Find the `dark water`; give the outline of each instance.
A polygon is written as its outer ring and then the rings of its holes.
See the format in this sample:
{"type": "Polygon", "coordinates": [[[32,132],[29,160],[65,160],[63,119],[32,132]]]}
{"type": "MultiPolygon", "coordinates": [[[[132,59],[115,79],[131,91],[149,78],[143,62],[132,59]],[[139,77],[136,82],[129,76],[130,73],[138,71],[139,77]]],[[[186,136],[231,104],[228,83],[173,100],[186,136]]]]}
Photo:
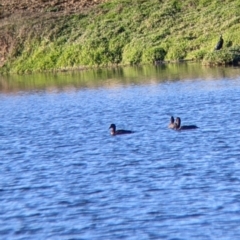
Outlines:
{"type": "Polygon", "coordinates": [[[76,239],[87,240],[98,239],[230,239],[240,239],[240,81],[240,68],[206,68],[193,64],[183,65],[118,69],[55,74],[19,76],[0,76],[0,233],[1,239],[76,239]],[[180,116],[183,124],[195,124],[199,126],[197,130],[181,132],[169,130],[167,126],[171,115],[180,116]],[[107,129],[112,122],[118,127],[137,131],[131,135],[111,137],[107,129]]]}

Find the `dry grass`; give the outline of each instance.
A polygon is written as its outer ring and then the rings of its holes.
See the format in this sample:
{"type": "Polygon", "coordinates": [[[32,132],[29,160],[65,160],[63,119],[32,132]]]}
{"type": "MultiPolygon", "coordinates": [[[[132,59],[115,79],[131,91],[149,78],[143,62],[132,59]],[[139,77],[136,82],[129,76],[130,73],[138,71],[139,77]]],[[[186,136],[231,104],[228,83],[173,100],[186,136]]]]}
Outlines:
{"type": "Polygon", "coordinates": [[[27,22],[38,22],[36,25],[41,31],[41,26],[47,21],[51,22],[55,19],[57,20],[59,16],[64,15],[69,15],[82,12],[89,8],[101,3],[105,2],[107,0],[1,0],[0,7],[0,67],[3,66],[9,56],[11,56],[17,41],[16,36],[17,35],[18,40],[21,39],[21,36],[27,36],[26,31],[30,31],[24,27],[27,22]],[[39,18],[41,21],[39,22],[39,18]]]}
{"type": "Polygon", "coordinates": [[[28,12],[28,14],[51,11],[49,12],[63,12],[67,13],[72,12],[77,12],[87,7],[90,7],[103,2],[106,0],[1,0],[2,12],[1,10],[2,16],[3,17],[7,17],[11,15],[12,14],[19,14],[28,12]]]}

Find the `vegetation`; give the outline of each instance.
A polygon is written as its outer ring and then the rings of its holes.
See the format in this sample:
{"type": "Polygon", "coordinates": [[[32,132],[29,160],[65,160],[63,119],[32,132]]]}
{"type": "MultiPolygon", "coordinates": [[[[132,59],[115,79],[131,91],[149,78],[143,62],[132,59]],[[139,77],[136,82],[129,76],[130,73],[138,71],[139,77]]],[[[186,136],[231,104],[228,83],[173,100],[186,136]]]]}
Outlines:
{"type": "Polygon", "coordinates": [[[0,71],[24,73],[34,71],[58,70],[89,67],[134,64],[142,64],[163,61],[175,61],[191,59],[203,61],[204,64],[225,64],[238,61],[240,46],[240,27],[239,23],[240,17],[240,0],[187,0],[183,1],[171,0],[109,0],[80,13],[68,14],[56,14],[47,12],[39,17],[24,17],[15,21],[9,19],[5,24],[1,24],[0,33],[12,37],[13,41],[9,49],[5,63],[0,71]],[[223,50],[213,51],[219,37],[222,33],[224,40],[223,50]]]}

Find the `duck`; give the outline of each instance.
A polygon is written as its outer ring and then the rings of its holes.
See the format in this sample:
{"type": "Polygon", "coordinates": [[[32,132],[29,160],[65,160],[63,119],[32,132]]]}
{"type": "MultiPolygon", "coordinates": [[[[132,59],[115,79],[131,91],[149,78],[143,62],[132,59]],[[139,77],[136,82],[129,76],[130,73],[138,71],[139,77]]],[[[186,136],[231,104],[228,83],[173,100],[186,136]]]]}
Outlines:
{"type": "Polygon", "coordinates": [[[181,118],[179,117],[177,117],[175,121],[175,128],[173,129],[178,130],[187,130],[196,129],[199,128],[195,125],[185,125],[181,126],[181,118]]]}
{"type": "Polygon", "coordinates": [[[173,116],[171,116],[169,126],[168,124],[168,128],[173,129],[175,128],[175,123],[174,122],[175,120],[173,116]]]}
{"type": "Polygon", "coordinates": [[[110,134],[113,135],[117,135],[128,134],[135,133],[133,131],[127,130],[121,130],[123,129],[119,130],[116,130],[116,125],[115,124],[111,124],[109,128],[110,130],[110,134]]]}
{"type": "Polygon", "coordinates": [[[221,33],[218,43],[216,45],[215,50],[220,50],[223,46],[224,41],[222,37],[222,35],[221,33]]]}

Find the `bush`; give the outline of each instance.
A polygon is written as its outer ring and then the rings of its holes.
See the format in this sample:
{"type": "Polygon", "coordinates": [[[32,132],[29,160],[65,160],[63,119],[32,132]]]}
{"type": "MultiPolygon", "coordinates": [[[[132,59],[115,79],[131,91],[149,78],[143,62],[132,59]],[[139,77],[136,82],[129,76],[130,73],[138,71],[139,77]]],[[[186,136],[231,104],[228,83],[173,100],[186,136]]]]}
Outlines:
{"type": "Polygon", "coordinates": [[[62,51],[57,60],[56,65],[57,68],[72,67],[77,66],[81,64],[80,51],[81,53],[81,46],[79,45],[73,44],[75,45],[72,45],[64,47],[63,51],[62,51]]]}
{"type": "Polygon", "coordinates": [[[207,51],[205,50],[199,50],[194,53],[193,54],[193,58],[196,60],[203,60],[205,56],[207,53],[207,51]]]}
{"type": "Polygon", "coordinates": [[[136,40],[126,45],[123,50],[123,61],[122,59],[123,64],[128,64],[133,65],[141,63],[142,57],[143,48],[142,44],[143,45],[140,41],[136,40]]]}
{"type": "Polygon", "coordinates": [[[228,50],[220,50],[218,51],[214,51],[207,54],[205,56],[202,63],[204,64],[202,65],[224,65],[228,64],[233,63],[234,57],[232,53],[228,50]]]}
{"type": "Polygon", "coordinates": [[[82,45],[81,58],[83,62],[84,65],[93,66],[107,65],[109,61],[108,58],[108,41],[103,39],[98,39],[94,40],[90,40],[82,45]]]}
{"type": "Polygon", "coordinates": [[[142,60],[143,63],[152,63],[160,61],[163,61],[166,55],[166,51],[161,47],[153,47],[151,48],[147,48],[143,51],[142,60]]]}
{"type": "Polygon", "coordinates": [[[177,61],[182,60],[186,57],[187,53],[185,49],[185,46],[183,45],[174,45],[176,46],[172,45],[174,46],[170,47],[167,53],[166,58],[170,60],[177,61]]]}
{"type": "Polygon", "coordinates": [[[112,40],[112,41],[109,42],[109,46],[108,49],[109,53],[108,54],[109,62],[112,64],[117,64],[121,63],[122,59],[122,50],[123,52],[122,47],[123,49],[122,44],[121,42],[112,40]]]}

